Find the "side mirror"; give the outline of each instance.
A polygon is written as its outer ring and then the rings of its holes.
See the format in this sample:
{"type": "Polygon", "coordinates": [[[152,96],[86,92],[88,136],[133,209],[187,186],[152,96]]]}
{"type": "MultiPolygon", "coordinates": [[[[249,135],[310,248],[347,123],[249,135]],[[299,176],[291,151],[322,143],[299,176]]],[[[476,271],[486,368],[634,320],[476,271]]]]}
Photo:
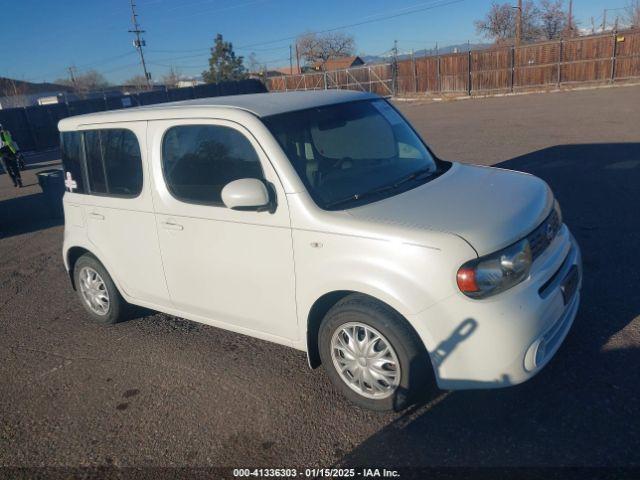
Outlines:
{"type": "Polygon", "coordinates": [[[221,198],[226,207],[236,210],[263,211],[270,210],[271,206],[271,201],[269,192],[265,184],[261,180],[250,178],[246,178],[233,181],[224,186],[221,192],[221,198]]]}

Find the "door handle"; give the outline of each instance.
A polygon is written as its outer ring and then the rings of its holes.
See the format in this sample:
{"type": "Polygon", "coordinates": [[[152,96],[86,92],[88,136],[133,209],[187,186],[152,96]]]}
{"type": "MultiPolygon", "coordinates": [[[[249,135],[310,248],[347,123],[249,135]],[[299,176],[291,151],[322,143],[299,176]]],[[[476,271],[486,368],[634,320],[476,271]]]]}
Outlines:
{"type": "Polygon", "coordinates": [[[105,216],[99,213],[95,212],[90,212],[89,215],[92,219],[101,220],[105,220],[105,216]]]}
{"type": "Polygon", "coordinates": [[[164,229],[169,230],[177,231],[181,231],[185,228],[181,225],[170,221],[161,222],[161,223],[164,229]]]}

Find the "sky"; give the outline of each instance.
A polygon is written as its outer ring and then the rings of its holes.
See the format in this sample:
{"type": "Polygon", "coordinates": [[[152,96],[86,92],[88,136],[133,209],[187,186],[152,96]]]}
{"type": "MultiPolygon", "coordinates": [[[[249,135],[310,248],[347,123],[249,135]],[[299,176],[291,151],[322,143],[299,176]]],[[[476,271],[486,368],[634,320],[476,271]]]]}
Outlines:
{"type": "MultiPolygon", "coordinates": [[[[135,0],[146,46],[144,50],[149,70],[157,81],[174,65],[184,76],[198,75],[207,67],[208,51],[217,32],[231,41],[237,54],[247,57],[253,52],[259,61],[270,68],[289,65],[289,47],[296,35],[304,32],[337,29],[354,36],[357,54],[378,55],[389,51],[397,39],[400,52],[446,45],[483,41],[476,34],[473,23],[487,12],[491,4],[490,0],[190,0],[135,0]]],[[[3,48],[0,76],[38,82],[68,78],[67,67],[73,65],[79,74],[92,68],[102,73],[109,81],[117,83],[142,73],[139,57],[133,45],[130,0],[3,0],[2,5],[2,28],[0,32],[3,48]]],[[[591,16],[600,24],[604,9],[621,9],[608,11],[607,16],[612,23],[628,0],[574,0],[574,15],[582,26],[589,26],[591,16]]]]}

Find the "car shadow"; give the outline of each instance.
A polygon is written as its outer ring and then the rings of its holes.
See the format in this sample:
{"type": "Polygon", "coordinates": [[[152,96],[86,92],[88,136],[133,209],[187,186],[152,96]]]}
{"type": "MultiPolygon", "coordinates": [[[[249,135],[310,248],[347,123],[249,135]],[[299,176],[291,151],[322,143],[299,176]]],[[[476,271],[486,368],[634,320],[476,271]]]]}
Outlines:
{"type": "Polygon", "coordinates": [[[612,143],[555,146],[514,158],[494,166],[532,173],[548,182],[561,205],[564,217],[582,248],[584,260],[584,278],[581,307],[573,326],[555,358],[535,377],[524,384],[503,389],[442,392],[404,412],[337,462],[342,466],[388,466],[392,467],[475,466],[513,467],[520,466],[637,466],[640,462],[640,384],[637,380],[637,369],[640,364],[640,263],[637,258],[640,240],[640,143],[612,143]]]}
{"type": "Polygon", "coordinates": [[[62,225],[64,221],[55,207],[50,204],[50,200],[42,193],[27,195],[6,199],[0,201],[0,238],[5,238],[13,236],[36,231],[56,226],[62,225]]]}

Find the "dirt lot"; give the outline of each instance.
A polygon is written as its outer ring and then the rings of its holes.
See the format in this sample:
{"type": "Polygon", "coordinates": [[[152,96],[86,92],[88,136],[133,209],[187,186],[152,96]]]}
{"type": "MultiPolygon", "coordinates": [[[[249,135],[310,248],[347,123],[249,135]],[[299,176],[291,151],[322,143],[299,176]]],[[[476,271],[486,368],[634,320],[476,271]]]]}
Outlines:
{"type": "Polygon", "coordinates": [[[640,293],[640,214],[640,86],[608,89],[436,103],[400,103],[400,107],[442,158],[528,171],[542,177],[552,186],[562,206],[565,218],[584,250],[585,274],[582,306],[571,333],[550,365],[528,383],[503,390],[442,393],[431,401],[402,414],[377,414],[350,405],[334,390],[322,370],[309,371],[303,353],[158,313],[107,328],[89,323],[71,289],[61,261],[62,225],[48,216],[32,168],[25,175],[28,188],[13,190],[6,175],[0,177],[0,465],[235,466],[425,465],[522,466],[640,466],[640,293]]]}

